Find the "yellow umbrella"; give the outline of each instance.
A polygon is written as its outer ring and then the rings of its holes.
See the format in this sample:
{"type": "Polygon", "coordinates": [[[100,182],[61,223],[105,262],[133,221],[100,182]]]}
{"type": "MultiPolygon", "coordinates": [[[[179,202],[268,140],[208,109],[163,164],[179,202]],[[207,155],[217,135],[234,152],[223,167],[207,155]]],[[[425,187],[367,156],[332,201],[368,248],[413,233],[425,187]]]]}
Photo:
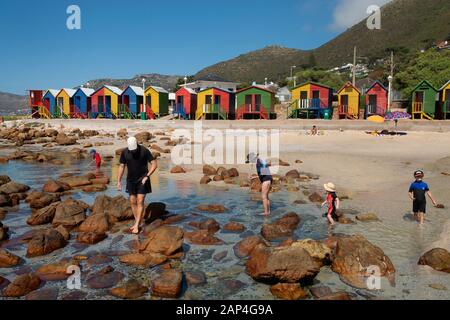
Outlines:
{"type": "Polygon", "coordinates": [[[366,120],[376,123],[384,123],[385,121],[386,120],[382,117],[378,115],[374,115],[376,116],[371,116],[366,120]]]}

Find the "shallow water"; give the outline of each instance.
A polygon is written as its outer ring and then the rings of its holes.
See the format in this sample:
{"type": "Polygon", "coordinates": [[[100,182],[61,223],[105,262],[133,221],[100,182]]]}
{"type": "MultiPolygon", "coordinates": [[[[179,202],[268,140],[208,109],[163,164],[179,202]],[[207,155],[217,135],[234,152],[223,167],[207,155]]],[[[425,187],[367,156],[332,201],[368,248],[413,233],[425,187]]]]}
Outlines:
{"type": "MultiPolygon", "coordinates": [[[[203,186],[186,181],[168,179],[155,175],[152,180],[153,193],[146,201],[165,203],[170,214],[182,214],[188,218],[176,224],[190,231],[187,222],[200,219],[190,214],[197,213],[205,217],[212,217],[222,225],[231,221],[243,223],[248,229],[242,234],[235,234],[219,231],[216,235],[226,243],[219,246],[207,246],[185,245],[186,257],[180,262],[184,271],[203,271],[207,276],[207,284],[200,286],[192,286],[185,288],[182,299],[273,299],[268,285],[258,283],[245,274],[245,261],[237,258],[233,252],[233,246],[246,236],[259,233],[262,223],[275,219],[289,212],[296,212],[301,218],[301,224],[295,233],[295,238],[323,239],[330,233],[327,224],[321,216],[322,211],[314,204],[296,205],[291,204],[296,200],[306,198],[301,192],[278,192],[272,195],[272,217],[268,220],[256,215],[262,211],[262,202],[254,200],[255,196],[245,189],[209,186],[203,186]],[[224,214],[210,214],[194,211],[197,204],[220,203],[230,210],[224,214]],[[212,256],[223,251],[227,251],[227,256],[220,262],[213,261],[212,256]]],[[[382,290],[370,293],[372,298],[395,299],[420,298],[449,299],[449,291],[440,291],[427,287],[432,283],[441,283],[450,289],[450,280],[448,275],[417,266],[417,260],[424,251],[422,244],[431,243],[435,235],[419,229],[412,222],[406,221],[391,223],[388,218],[383,217],[383,222],[336,226],[334,232],[352,234],[361,233],[371,242],[381,247],[393,262],[397,270],[397,286],[393,287],[383,281],[382,290]]],[[[156,275],[160,268],[146,269],[126,266],[119,263],[117,257],[111,255],[111,251],[130,251],[129,245],[130,241],[137,241],[137,236],[117,233],[109,235],[107,239],[96,245],[88,246],[81,246],[72,239],[66,247],[43,257],[29,259],[21,266],[11,269],[0,269],[0,274],[11,280],[28,267],[35,269],[39,266],[77,255],[91,255],[95,253],[107,253],[113,259],[108,264],[127,275],[125,280],[132,278],[138,279],[147,285],[156,275]]],[[[75,160],[66,157],[62,166],[11,161],[8,165],[0,165],[0,174],[9,175],[12,180],[28,185],[39,190],[48,179],[57,177],[67,172],[84,174],[92,168],[87,167],[89,160],[75,160]]],[[[25,223],[31,212],[27,204],[22,203],[17,211],[8,213],[3,223],[11,228],[12,239],[32,229],[25,223]]],[[[334,291],[345,290],[351,293],[355,299],[368,298],[367,294],[360,290],[355,290],[341,282],[338,276],[325,266],[316,278],[315,283],[330,286],[334,291]]],[[[106,163],[102,171],[113,180],[105,194],[114,196],[120,193],[115,189],[117,170],[116,158],[112,163],[106,163]]],[[[105,290],[95,290],[83,285],[82,290],[87,293],[87,299],[115,299],[105,290]]],[[[90,265],[84,260],[82,264],[82,283],[89,274],[107,265],[90,265]]],[[[72,197],[92,204],[99,193],[91,194],[75,191],[72,197]]],[[[45,287],[59,287],[59,299],[69,292],[64,281],[46,283],[45,287]]],[[[364,211],[364,204],[351,201],[343,201],[344,208],[364,211]]],[[[7,249],[24,258],[26,251],[26,245],[16,245],[7,249]]],[[[162,162],[160,167],[167,168],[169,164],[162,162]]]]}

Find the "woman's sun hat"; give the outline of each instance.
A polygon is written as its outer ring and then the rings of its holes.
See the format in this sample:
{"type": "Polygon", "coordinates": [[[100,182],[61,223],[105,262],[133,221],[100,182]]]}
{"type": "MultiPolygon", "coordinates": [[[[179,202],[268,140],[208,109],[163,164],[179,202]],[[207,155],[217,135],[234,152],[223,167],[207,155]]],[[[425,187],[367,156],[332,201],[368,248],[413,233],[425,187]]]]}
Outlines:
{"type": "Polygon", "coordinates": [[[329,192],[336,192],[336,188],[334,184],[330,182],[331,183],[328,183],[324,184],[324,189],[329,192]]]}
{"type": "Polygon", "coordinates": [[[127,141],[128,149],[129,151],[133,151],[137,149],[138,147],[137,139],[134,137],[130,137],[130,139],[129,137],[127,141]]]}

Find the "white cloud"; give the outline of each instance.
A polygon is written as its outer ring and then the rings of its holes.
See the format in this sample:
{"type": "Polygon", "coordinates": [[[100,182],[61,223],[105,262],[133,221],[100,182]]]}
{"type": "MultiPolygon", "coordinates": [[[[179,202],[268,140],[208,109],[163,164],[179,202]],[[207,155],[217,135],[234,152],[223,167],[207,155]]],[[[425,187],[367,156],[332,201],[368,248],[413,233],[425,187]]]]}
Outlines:
{"type": "Polygon", "coordinates": [[[330,26],[331,29],[340,31],[348,28],[358,23],[367,17],[368,17],[367,8],[372,5],[376,5],[381,6],[393,0],[338,0],[334,9],[333,16],[333,22],[330,26]]]}

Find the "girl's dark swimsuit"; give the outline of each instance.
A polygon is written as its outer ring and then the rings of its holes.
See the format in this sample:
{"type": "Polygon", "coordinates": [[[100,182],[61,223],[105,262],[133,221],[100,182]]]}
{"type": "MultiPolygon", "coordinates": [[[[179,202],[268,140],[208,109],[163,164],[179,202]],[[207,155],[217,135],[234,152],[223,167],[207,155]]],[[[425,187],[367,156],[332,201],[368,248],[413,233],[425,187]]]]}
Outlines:
{"type": "Polygon", "coordinates": [[[258,158],[256,165],[257,173],[261,183],[268,182],[274,183],[273,182],[273,178],[271,174],[270,175],[270,171],[266,162],[259,159],[258,158]]]}

